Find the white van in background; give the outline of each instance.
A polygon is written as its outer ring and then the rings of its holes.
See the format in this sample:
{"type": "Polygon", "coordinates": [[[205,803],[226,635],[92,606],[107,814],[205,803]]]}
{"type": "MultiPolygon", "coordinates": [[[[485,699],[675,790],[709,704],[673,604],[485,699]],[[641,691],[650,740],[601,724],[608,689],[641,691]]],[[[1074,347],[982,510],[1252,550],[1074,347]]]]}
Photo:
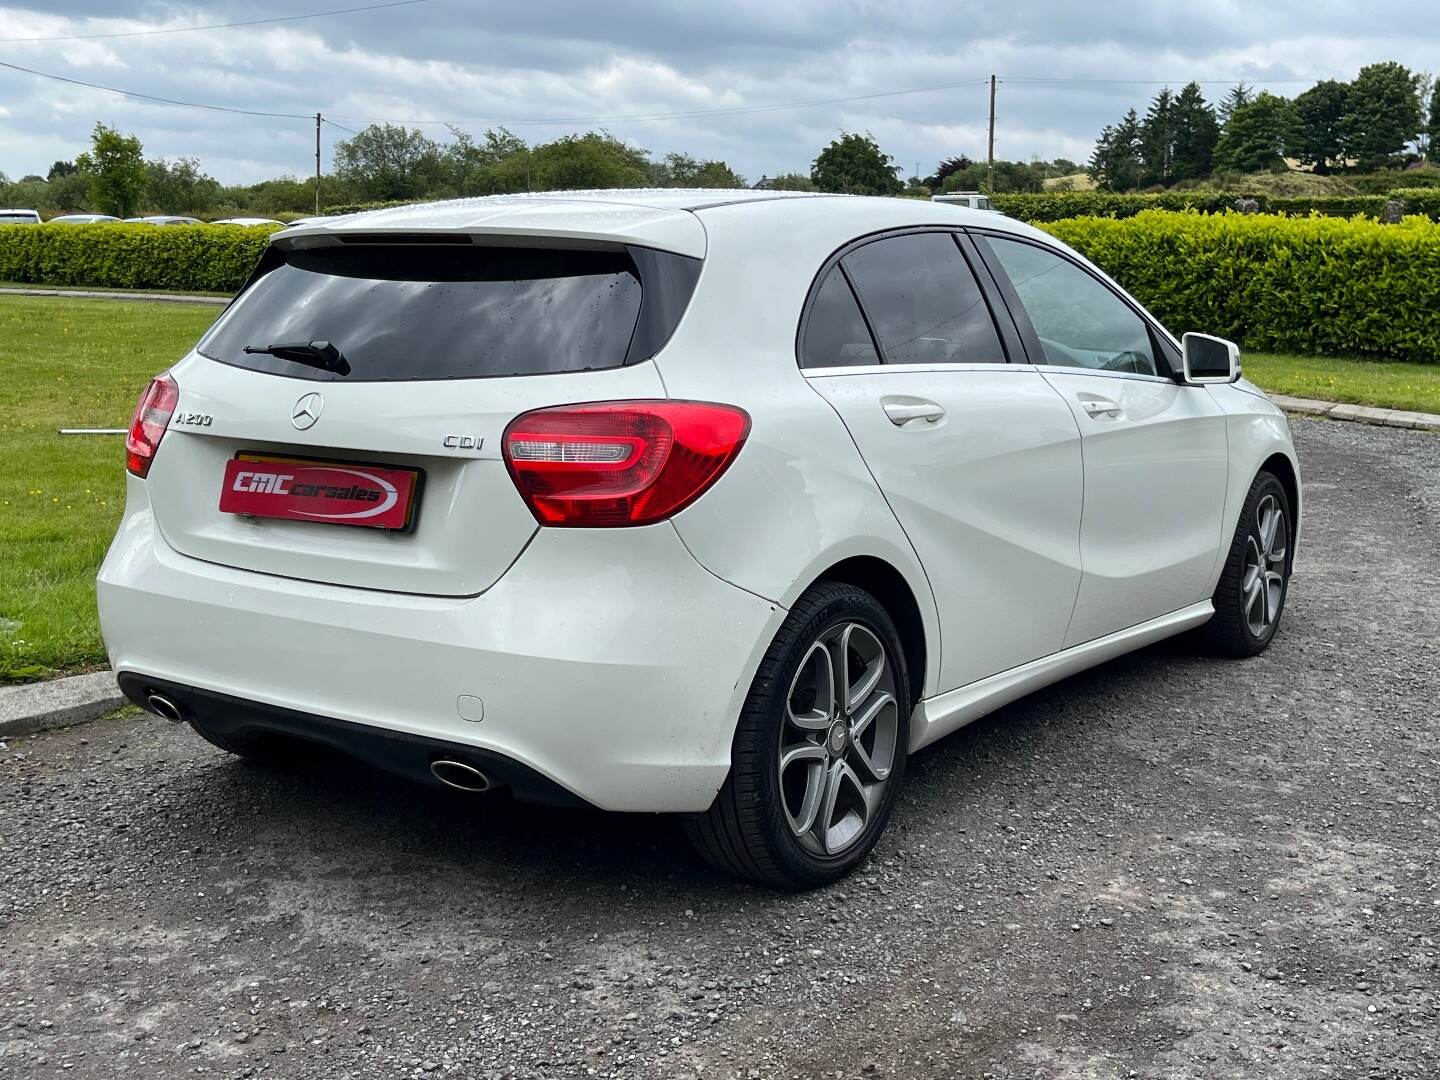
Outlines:
{"type": "Polygon", "coordinates": [[[933,202],[964,206],[974,209],[996,212],[990,197],[979,192],[956,192],[932,196],[933,202]]]}

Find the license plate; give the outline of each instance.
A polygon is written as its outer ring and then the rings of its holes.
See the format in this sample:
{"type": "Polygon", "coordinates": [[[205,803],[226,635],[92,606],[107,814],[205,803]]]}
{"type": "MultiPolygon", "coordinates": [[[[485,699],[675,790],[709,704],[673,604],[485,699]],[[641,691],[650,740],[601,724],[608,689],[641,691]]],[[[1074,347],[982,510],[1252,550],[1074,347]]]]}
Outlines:
{"type": "Polygon", "coordinates": [[[403,531],[412,525],[420,474],[418,470],[376,466],[365,463],[328,462],[240,453],[226,465],[219,506],[220,511],[257,517],[319,522],[403,531]]]}

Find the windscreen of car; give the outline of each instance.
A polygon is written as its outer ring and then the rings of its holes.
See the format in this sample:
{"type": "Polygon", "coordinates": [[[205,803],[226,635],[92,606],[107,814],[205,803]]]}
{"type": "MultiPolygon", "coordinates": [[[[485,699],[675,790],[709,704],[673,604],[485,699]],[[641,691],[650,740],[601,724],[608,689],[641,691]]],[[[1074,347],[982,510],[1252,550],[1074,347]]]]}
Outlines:
{"type": "Polygon", "coordinates": [[[33,224],[37,222],[37,217],[32,214],[12,214],[0,213],[0,224],[33,224]]]}
{"type": "Polygon", "coordinates": [[[202,355],[233,365],[292,377],[352,382],[456,379],[571,372],[624,365],[641,310],[642,286],[635,259],[626,250],[565,250],[459,244],[323,246],[270,254],[273,265],[252,282],[197,348],[202,355]],[[331,342],[349,365],[345,376],[272,355],[245,352],[244,348],[313,341],[331,342]]]}

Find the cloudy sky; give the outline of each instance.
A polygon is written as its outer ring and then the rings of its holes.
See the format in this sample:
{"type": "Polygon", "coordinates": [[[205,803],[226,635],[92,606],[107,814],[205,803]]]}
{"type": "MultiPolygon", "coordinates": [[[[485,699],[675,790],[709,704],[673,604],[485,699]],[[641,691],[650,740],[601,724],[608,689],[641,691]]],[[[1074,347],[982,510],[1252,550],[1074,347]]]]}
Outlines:
{"type": "MultiPolygon", "coordinates": [[[[1440,69],[1440,6],[1433,0],[1355,4],[1352,0],[1114,0],[1105,4],[1044,0],[884,0],[731,0],[685,3],[436,0],[281,23],[191,32],[98,37],[363,6],[376,0],[150,2],[146,0],[54,0],[18,6],[0,1],[0,63],[164,98],[258,112],[325,116],[352,130],[370,121],[450,121],[477,133],[500,122],[532,142],[598,126],[657,155],[676,150],[724,160],[748,177],[807,169],[816,152],[841,129],[871,132],[908,174],[956,153],[984,157],[988,74],[1000,74],[996,155],[1005,159],[1086,158],[1100,126],[1149,98],[1162,84],[1201,80],[1212,99],[1238,78],[1290,96],[1321,77],[1350,78],[1365,63],[1393,58],[1418,70],[1440,69]]],[[[145,102],[0,67],[0,171],[15,179],[83,150],[96,120],[140,136],[148,157],[192,156],[224,183],[313,171],[313,120],[204,111],[145,102]]],[[[325,126],[325,159],[343,129],[325,126]]],[[[446,138],[443,123],[424,130],[446,138]]]]}

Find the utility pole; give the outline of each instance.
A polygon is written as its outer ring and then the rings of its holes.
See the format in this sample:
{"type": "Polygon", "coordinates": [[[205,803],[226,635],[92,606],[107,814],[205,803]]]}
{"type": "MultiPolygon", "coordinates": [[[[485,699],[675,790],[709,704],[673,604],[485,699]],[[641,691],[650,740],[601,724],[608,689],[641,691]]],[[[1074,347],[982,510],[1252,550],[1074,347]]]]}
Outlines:
{"type": "Polygon", "coordinates": [[[997,77],[993,73],[990,77],[987,167],[987,179],[988,193],[994,194],[994,151],[995,129],[995,112],[997,77]]]}
{"type": "MultiPolygon", "coordinates": [[[[321,136],[322,114],[317,112],[315,116],[315,213],[319,216],[321,207],[321,136]]],[[[993,102],[993,90],[992,92],[992,104],[993,102]]]]}

